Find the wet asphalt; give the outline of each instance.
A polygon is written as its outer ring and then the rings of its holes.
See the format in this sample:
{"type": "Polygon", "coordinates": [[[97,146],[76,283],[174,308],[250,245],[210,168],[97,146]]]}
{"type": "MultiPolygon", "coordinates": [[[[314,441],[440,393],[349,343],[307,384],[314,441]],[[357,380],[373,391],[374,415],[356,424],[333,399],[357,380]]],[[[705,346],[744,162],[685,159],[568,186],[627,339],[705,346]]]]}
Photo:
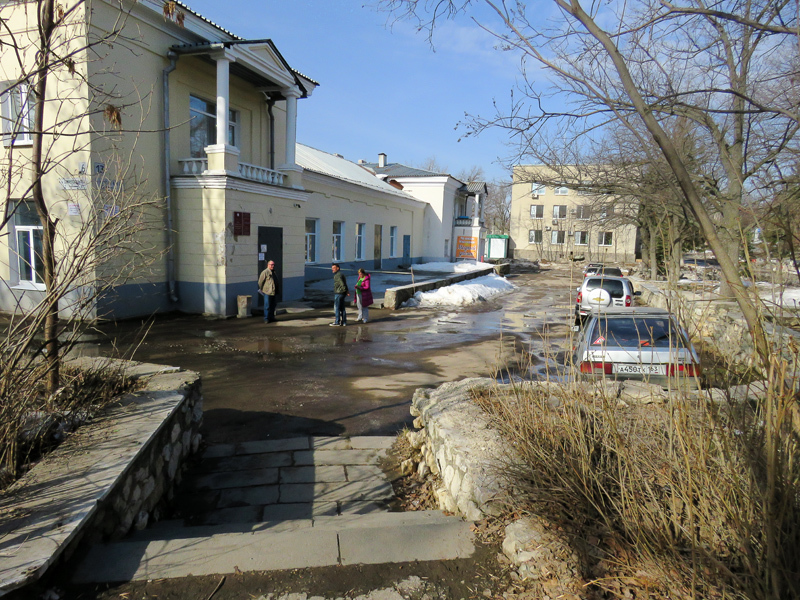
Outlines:
{"type": "Polygon", "coordinates": [[[209,445],[310,435],[392,435],[413,422],[409,410],[414,390],[468,377],[492,376],[504,381],[512,377],[558,377],[571,324],[570,288],[577,287],[576,274],[566,270],[544,270],[538,273],[513,273],[509,278],[517,287],[512,291],[466,307],[386,310],[371,308],[369,324],[355,323],[356,310],[348,306],[349,326],[329,327],[333,314],[332,307],[279,315],[277,323],[265,324],[261,316],[224,320],[182,315],[161,316],[150,322],[130,321],[100,326],[104,339],[95,350],[101,355],[121,355],[141,361],[178,366],[202,374],[204,401],[203,437],[209,445]]]}

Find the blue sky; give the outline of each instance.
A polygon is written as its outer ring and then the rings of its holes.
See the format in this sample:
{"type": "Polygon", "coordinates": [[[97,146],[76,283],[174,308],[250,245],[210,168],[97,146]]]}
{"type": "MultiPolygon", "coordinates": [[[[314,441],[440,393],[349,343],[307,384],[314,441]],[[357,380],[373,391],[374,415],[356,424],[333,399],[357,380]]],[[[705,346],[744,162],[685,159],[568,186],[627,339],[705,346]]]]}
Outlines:
{"type": "Polygon", "coordinates": [[[319,149],[340,154],[354,162],[362,158],[375,163],[379,152],[386,152],[389,161],[418,165],[431,156],[454,173],[478,164],[483,167],[488,180],[508,180],[511,176],[497,161],[509,154],[502,131],[489,131],[479,137],[458,141],[465,131],[456,126],[466,113],[493,116],[493,99],[506,106],[518,74],[518,58],[511,53],[494,50],[495,40],[469,20],[443,23],[434,36],[435,53],[424,33],[417,33],[412,23],[392,23],[391,17],[360,0],[184,0],[194,10],[237,35],[250,39],[271,38],[292,67],[322,84],[311,97],[298,103],[298,141],[319,149]]]}

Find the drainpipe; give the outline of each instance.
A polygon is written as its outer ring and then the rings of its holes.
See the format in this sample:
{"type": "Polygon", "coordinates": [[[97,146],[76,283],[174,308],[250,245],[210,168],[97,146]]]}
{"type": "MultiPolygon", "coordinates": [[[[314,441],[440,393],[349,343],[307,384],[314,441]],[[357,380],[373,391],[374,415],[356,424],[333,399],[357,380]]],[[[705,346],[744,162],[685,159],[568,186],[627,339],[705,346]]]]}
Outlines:
{"type": "Polygon", "coordinates": [[[275,140],[274,127],[275,121],[273,111],[275,101],[274,97],[267,95],[267,107],[269,118],[269,142],[270,146],[269,151],[269,167],[271,170],[275,170],[275,140]]]}
{"type": "Polygon", "coordinates": [[[176,290],[173,223],[171,198],[170,149],[170,127],[169,74],[175,70],[178,57],[175,52],[169,51],[167,57],[171,62],[163,71],[163,119],[164,141],[164,192],[167,216],[167,270],[169,297],[171,302],[177,303],[179,299],[176,290]]]}

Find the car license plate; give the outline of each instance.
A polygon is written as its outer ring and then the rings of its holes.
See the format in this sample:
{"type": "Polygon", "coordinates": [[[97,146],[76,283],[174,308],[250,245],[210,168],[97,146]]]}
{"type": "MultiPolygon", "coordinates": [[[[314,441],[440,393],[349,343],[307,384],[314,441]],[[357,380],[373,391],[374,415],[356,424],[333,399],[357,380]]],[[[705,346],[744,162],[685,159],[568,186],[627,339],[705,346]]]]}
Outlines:
{"type": "Polygon", "coordinates": [[[653,365],[631,364],[612,364],[612,373],[625,374],[656,375],[666,375],[666,365],[653,365]]]}

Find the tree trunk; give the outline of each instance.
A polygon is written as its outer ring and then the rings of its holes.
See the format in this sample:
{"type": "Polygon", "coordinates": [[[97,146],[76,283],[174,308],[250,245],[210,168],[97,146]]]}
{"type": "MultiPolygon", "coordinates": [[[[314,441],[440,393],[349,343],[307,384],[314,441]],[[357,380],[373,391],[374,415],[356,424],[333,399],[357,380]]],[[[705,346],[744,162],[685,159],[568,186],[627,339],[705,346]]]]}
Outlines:
{"type": "Polygon", "coordinates": [[[588,33],[600,42],[611,59],[620,78],[621,84],[654,141],[660,149],[671,169],[685,198],[686,204],[698,222],[705,239],[719,261],[723,277],[728,283],[751,333],[762,371],[768,372],[770,364],[770,346],[754,300],[747,293],[738,272],[738,263],[734,263],[728,254],[729,250],[718,235],[716,227],[707,210],[687,168],[670,138],[663,129],[640,93],[631,75],[624,58],[612,39],[583,9],[579,0],[556,0],[557,5],[571,15],[585,27],[588,33]]]}
{"type": "Polygon", "coordinates": [[[44,197],[42,179],[45,170],[43,162],[43,142],[45,99],[48,75],[50,68],[51,41],[54,29],[54,0],[41,0],[38,5],[39,15],[39,40],[40,44],[37,60],[35,78],[34,131],[32,137],[32,164],[34,179],[32,190],[33,200],[43,227],[43,253],[42,259],[44,274],[46,313],[44,325],[44,335],[47,367],[47,390],[50,395],[58,389],[60,381],[60,357],[58,335],[58,298],[55,292],[55,238],[57,221],[52,219],[44,197]]]}

